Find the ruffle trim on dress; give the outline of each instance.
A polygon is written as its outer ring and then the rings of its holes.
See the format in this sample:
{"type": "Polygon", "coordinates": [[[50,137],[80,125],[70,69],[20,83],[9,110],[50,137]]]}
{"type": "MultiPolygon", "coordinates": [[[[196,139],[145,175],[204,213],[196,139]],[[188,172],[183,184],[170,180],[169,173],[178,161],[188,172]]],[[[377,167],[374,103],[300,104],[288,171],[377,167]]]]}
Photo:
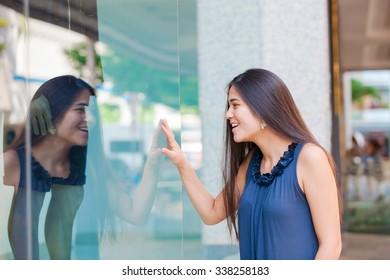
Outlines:
{"type": "Polygon", "coordinates": [[[256,151],[253,156],[254,156],[254,162],[252,170],[252,175],[256,183],[261,186],[265,187],[270,185],[274,181],[275,177],[279,176],[283,173],[285,168],[291,163],[294,158],[294,151],[298,143],[293,142],[288,146],[288,150],[284,152],[282,157],[280,158],[278,162],[272,169],[270,173],[266,173],[262,174],[260,172],[260,165],[263,155],[258,151],[256,151]]]}
{"type": "Polygon", "coordinates": [[[84,185],[86,180],[85,171],[84,165],[80,161],[77,157],[72,157],[71,155],[70,173],[67,178],[59,177],[51,177],[47,170],[32,156],[31,163],[32,168],[31,168],[33,176],[37,179],[34,183],[35,183],[34,190],[44,192],[49,192],[53,184],[64,185],[84,185]]]}

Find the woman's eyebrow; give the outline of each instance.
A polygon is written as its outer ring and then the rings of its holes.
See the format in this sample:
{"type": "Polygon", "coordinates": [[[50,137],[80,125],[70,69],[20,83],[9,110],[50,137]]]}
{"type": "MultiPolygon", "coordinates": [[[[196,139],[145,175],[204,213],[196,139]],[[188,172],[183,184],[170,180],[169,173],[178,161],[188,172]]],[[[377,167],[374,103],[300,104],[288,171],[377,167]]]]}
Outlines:
{"type": "Polygon", "coordinates": [[[229,98],[229,103],[236,101],[239,101],[239,99],[235,98],[231,98],[230,100],[229,98]]]}
{"type": "Polygon", "coordinates": [[[78,105],[85,106],[89,106],[89,104],[85,103],[78,103],[74,106],[80,106],[78,105]]]}

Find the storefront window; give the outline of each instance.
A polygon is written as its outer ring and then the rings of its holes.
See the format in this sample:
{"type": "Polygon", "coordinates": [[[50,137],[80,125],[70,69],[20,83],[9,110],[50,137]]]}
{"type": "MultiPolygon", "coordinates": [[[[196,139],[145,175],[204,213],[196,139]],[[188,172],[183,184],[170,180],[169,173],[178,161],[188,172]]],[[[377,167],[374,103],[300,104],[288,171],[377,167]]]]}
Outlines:
{"type": "Polygon", "coordinates": [[[349,231],[384,234],[388,233],[389,225],[387,206],[386,202],[390,194],[389,154],[390,120],[389,100],[390,92],[390,86],[389,82],[390,72],[386,70],[371,70],[369,71],[349,71],[344,74],[347,133],[347,204],[346,221],[349,231]]]}
{"type": "MultiPolygon", "coordinates": [[[[201,259],[201,222],[184,191],[176,168],[156,151],[165,145],[165,137],[161,134],[160,119],[167,119],[177,139],[196,171],[200,170],[202,163],[201,125],[199,115],[197,91],[198,87],[196,57],[196,12],[195,1],[121,1],[120,5],[113,5],[109,0],[52,1],[0,1],[0,101],[2,151],[7,151],[22,130],[41,136],[60,134],[59,121],[54,123],[56,131],[50,129],[48,113],[55,117],[56,113],[54,103],[60,110],[70,98],[59,93],[52,100],[48,97],[49,110],[45,107],[43,115],[37,116],[38,127],[26,120],[33,104],[44,104],[42,97],[32,104],[32,99],[39,88],[53,78],[71,75],[88,83],[93,89],[87,96],[88,104],[79,100],[87,120],[85,125],[77,124],[79,140],[88,129],[88,140],[85,144],[79,143],[81,149],[64,154],[66,171],[55,168],[54,162],[63,151],[63,143],[58,141],[56,146],[49,145],[45,153],[41,152],[42,147],[35,144],[35,136],[24,138],[22,147],[26,155],[26,182],[25,197],[17,202],[13,194],[15,188],[6,183],[12,181],[6,173],[0,192],[0,259],[27,258],[64,258],[79,259],[201,259]],[[36,161],[40,163],[39,172],[58,175],[35,179],[36,161]],[[53,187],[40,192],[34,189],[37,180],[53,187]],[[18,219],[18,225],[7,230],[9,219],[13,220],[19,211],[23,217],[18,219]],[[61,180],[72,176],[75,165],[80,179],[73,182],[61,180]],[[32,230],[23,237],[15,233],[18,227],[32,230]],[[53,236],[56,231],[69,232],[67,237],[53,236]],[[26,243],[26,248],[19,248],[26,243]],[[58,180],[49,177],[63,178],[58,180]]],[[[70,127],[62,136],[73,142],[72,131],[70,127]]],[[[2,160],[1,171],[7,171],[2,160]]]]}

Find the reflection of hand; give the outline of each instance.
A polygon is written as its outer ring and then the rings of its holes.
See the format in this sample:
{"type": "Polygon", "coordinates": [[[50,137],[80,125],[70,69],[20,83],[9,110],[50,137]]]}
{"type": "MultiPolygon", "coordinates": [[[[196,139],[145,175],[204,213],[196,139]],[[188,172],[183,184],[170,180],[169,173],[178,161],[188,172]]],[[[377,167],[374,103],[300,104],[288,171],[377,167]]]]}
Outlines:
{"type": "Polygon", "coordinates": [[[169,126],[167,121],[163,119],[162,126],[162,130],[166,136],[167,144],[166,148],[164,148],[160,151],[169,158],[177,167],[179,167],[186,162],[186,159],[180,147],[176,141],[173,133],[169,126]]]}
{"type": "Polygon", "coordinates": [[[30,107],[31,120],[34,134],[38,136],[39,135],[43,136],[47,134],[47,132],[55,131],[54,130],[52,123],[52,117],[49,104],[45,96],[41,95],[39,98],[32,100],[30,107]]]}
{"type": "Polygon", "coordinates": [[[148,160],[152,162],[157,163],[160,158],[161,154],[161,149],[166,146],[166,141],[161,129],[162,125],[162,120],[160,120],[157,126],[152,142],[148,157],[148,160]]]}

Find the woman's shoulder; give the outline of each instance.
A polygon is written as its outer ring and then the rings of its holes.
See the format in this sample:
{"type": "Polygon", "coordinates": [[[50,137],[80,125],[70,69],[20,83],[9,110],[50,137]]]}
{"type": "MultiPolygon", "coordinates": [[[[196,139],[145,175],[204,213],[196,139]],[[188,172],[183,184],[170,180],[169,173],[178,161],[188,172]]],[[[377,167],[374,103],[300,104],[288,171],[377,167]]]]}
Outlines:
{"type": "Polygon", "coordinates": [[[326,152],[323,148],[316,144],[312,143],[304,143],[303,146],[299,156],[300,160],[308,164],[313,164],[323,160],[327,160],[327,156],[326,152]]]}
{"type": "Polygon", "coordinates": [[[330,167],[330,157],[331,157],[325,149],[318,145],[313,143],[307,143],[303,145],[303,146],[298,158],[298,167],[302,172],[302,174],[309,174],[314,175],[312,174],[322,173],[330,167]]]}
{"type": "Polygon", "coordinates": [[[4,162],[4,166],[6,167],[7,166],[14,167],[19,164],[18,154],[17,154],[16,150],[12,149],[8,150],[3,153],[4,162]]]}
{"type": "Polygon", "coordinates": [[[11,149],[3,153],[4,165],[4,184],[6,185],[17,186],[20,172],[20,164],[17,152],[15,150],[11,149]]]}
{"type": "Polygon", "coordinates": [[[332,171],[331,163],[326,150],[320,146],[312,143],[308,143],[303,146],[300,154],[298,160],[297,174],[299,183],[305,194],[311,186],[318,186],[320,182],[326,182],[330,183],[329,180],[334,179],[334,175],[332,171]]]}

